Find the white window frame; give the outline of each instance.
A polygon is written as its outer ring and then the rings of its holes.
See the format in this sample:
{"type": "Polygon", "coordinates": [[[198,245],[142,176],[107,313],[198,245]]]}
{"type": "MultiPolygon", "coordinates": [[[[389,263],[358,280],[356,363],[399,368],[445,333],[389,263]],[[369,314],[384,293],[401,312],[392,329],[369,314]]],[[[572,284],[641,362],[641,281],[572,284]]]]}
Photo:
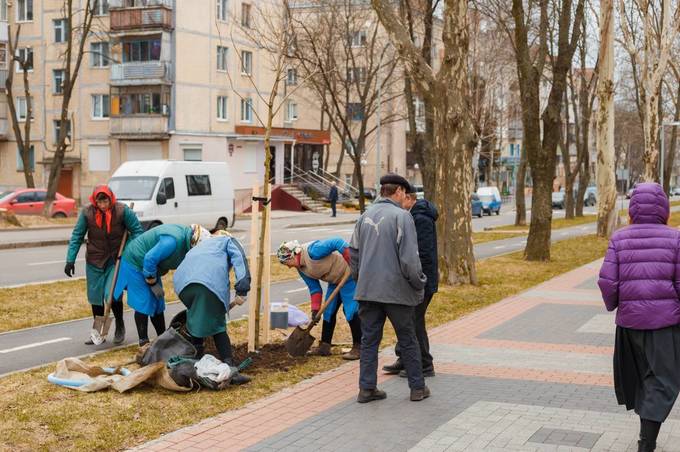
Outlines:
{"type": "MultiPolygon", "coordinates": [[[[59,132],[60,119],[54,119],[53,122],[53,130],[54,134],[53,138],[54,140],[54,144],[57,144],[58,140],[59,132]]],[[[72,121],[68,120],[66,121],[67,127],[67,139],[72,142],[72,129],[71,122],[72,121]]]]}
{"type": "Polygon", "coordinates": [[[187,146],[182,146],[182,157],[183,161],[203,161],[203,157],[202,152],[203,150],[201,145],[195,146],[197,145],[185,145],[187,146]],[[186,158],[187,154],[187,151],[195,153],[197,150],[200,158],[198,160],[194,159],[188,159],[186,158]]]}
{"type": "Polygon", "coordinates": [[[0,0],[0,21],[7,22],[8,20],[8,1],[6,0],[0,0]]]}
{"type": "Polygon", "coordinates": [[[296,68],[289,68],[287,71],[286,84],[290,86],[297,85],[298,81],[297,72],[296,68]]]}
{"type": "Polygon", "coordinates": [[[16,0],[16,22],[22,23],[25,22],[33,22],[35,15],[35,11],[34,7],[33,0],[16,0]],[[20,2],[23,2],[24,7],[23,10],[20,7],[20,2]],[[31,16],[28,20],[28,14],[30,10],[31,16]],[[23,19],[21,18],[22,12],[24,17],[23,19]]]}
{"type": "Polygon", "coordinates": [[[109,14],[109,0],[92,0],[93,4],[94,16],[108,16],[109,14]]]}
{"type": "Polygon", "coordinates": [[[217,20],[223,22],[227,22],[229,18],[228,9],[228,0],[216,0],[216,14],[217,20]]]}
{"type": "Polygon", "coordinates": [[[54,43],[65,43],[67,40],[68,24],[65,18],[58,19],[53,19],[54,43]]]}
{"type": "Polygon", "coordinates": [[[245,123],[249,124],[253,123],[253,102],[252,98],[241,98],[241,123],[245,123]]]}
{"type": "Polygon", "coordinates": [[[108,69],[110,65],[110,46],[109,42],[105,41],[99,41],[95,42],[90,42],[90,67],[98,69],[108,69]],[[106,52],[103,52],[105,48],[106,52]]]}
{"type": "Polygon", "coordinates": [[[298,120],[298,106],[296,102],[292,100],[288,100],[287,102],[286,109],[286,121],[289,122],[293,122],[298,120]]]}
{"type": "Polygon", "coordinates": [[[8,69],[8,43],[0,42],[0,69],[8,69]]]}
{"type": "Polygon", "coordinates": [[[252,74],[253,56],[253,52],[245,50],[241,52],[241,75],[251,76],[252,74]]]}
{"type": "Polygon", "coordinates": [[[367,31],[363,28],[352,33],[350,45],[351,48],[364,48],[367,44],[367,31]]]}
{"type": "Polygon", "coordinates": [[[92,106],[91,113],[91,119],[97,121],[109,120],[111,114],[110,109],[110,94],[92,94],[91,97],[92,106]],[[105,108],[106,105],[108,105],[108,112],[107,113],[105,108]],[[97,113],[97,107],[101,110],[97,113]],[[107,117],[103,114],[108,113],[107,117]]]}
{"type": "Polygon", "coordinates": [[[65,79],[66,74],[64,69],[53,69],[52,74],[52,79],[53,83],[52,92],[53,95],[63,95],[65,79]],[[57,83],[57,74],[61,72],[61,84],[57,83]]]}
{"type": "Polygon", "coordinates": [[[241,26],[247,28],[252,28],[252,5],[244,1],[241,5],[241,26]],[[248,14],[243,14],[246,13],[248,14]]]}
{"type": "Polygon", "coordinates": [[[217,46],[216,56],[217,64],[217,72],[228,72],[228,52],[229,48],[224,46],[217,46]]]}
{"type": "MultiPolygon", "coordinates": [[[[19,122],[25,122],[27,115],[27,104],[25,96],[18,96],[16,99],[16,108],[17,118],[19,122]],[[23,110],[23,115],[22,113],[23,110]]],[[[34,116],[33,114],[30,121],[34,121],[34,116]]],[[[33,105],[33,99],[32,102],[33,105]]]]}
{"type": "Polygon", "coordinates": [[[229,105],[228,100],[228,96],[224,95],[218,95],[217,98],[217,103],[216,116],[217,120],[221,122],[225,122],[229,120],[228,107],[229,105]]]}
{"type": "MultiPolygon", "coordinates": [[[[26,59],[26,54],[30,53],[31,57],[31,60],[35,59],[34,58],[34,52],[32,47],[21,47],[23,48],[19,48],[15,51],[17,52],[17,57],[21,57],[21,60],[22,59],[26,59]],[[25,54],[22,58],[21,55],[23,53],[25,54]]],[[[17,73],[21,73],[23,72],[20,65],[17,63],[15,63],[15,72],[17,73]]],[[[33,61],[32,60],[31,68],[32,69],[28,69],[28,72],[33,72],[33,61]]]]}

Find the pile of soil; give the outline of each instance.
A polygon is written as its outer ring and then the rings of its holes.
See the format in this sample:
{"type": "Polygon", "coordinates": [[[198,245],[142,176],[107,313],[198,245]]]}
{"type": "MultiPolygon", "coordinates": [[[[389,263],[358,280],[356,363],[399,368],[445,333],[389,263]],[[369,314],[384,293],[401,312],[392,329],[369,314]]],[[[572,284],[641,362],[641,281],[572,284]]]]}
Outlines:
{"type": "Polygon", "coordinates": [[[249,353],[247,349],[247,344],[239,344],[233,347],[235,362],[239,363],[249,357],[253,360],[252,364],[243,372],[253,376],[262,373],[267,373],[273,371],[287,371],[292,367],[308,359],[306,357],[300,358],[293,358],[286,351],[284,342],[265,344],[257,353],[249,353]]]}

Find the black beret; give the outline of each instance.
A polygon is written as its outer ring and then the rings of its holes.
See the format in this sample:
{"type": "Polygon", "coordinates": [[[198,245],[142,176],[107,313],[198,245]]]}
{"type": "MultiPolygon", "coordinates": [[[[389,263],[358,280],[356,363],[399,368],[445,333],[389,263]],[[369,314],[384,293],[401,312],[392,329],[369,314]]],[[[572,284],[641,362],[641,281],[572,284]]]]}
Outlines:
{"type": "Polygon", "coordinates": [[[407,180],[403,177],[397,174],[388,174],[380,177],[380,185],[388,185],[386,184],[397,185],[403,187],[407,192],[412,187],[407,180]]]}

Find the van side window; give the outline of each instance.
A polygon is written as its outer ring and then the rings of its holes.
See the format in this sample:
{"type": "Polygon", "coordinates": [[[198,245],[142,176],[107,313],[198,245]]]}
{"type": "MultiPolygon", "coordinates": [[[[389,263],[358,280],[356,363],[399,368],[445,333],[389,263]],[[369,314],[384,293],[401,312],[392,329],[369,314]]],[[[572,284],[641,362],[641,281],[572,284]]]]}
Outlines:
{"type": "Polygon", "coordinates": [[[170,199],[174,199],[175,197],[175,193],[174,182],[173,178],[169,177],[171,178],[165,178],[163,179],[163,183],[161,186],[160,192],[164,194],[168,200],[170,199]]]}
{"type": "Polygon", "coordinates": [[[186,175],[186,180],[188,196],[202,196],[211,195],[211,189],[210,180],[208,175],[186,175]]]}

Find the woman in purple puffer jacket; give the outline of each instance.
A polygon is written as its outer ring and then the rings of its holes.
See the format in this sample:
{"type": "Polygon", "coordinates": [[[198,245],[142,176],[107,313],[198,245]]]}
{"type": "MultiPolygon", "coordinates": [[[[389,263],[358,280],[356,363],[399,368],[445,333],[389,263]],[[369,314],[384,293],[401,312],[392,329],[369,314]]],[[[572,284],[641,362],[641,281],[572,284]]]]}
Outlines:
{"type": "Polygon", "coordinates": [[[616,310],[616,332],[614,356],[614,381],[617,400],[629,410],[633,408],[640,417],[641,427],[637,451],[654,451],[661,424],[669,415],[680,389],[680,231],[667,225],[669,217],[669,202],[661,186],[655,183],[636,184],[629,206],[630,225],[614,233],[610,241],[598,282],[607,311],[616,310]]]}

